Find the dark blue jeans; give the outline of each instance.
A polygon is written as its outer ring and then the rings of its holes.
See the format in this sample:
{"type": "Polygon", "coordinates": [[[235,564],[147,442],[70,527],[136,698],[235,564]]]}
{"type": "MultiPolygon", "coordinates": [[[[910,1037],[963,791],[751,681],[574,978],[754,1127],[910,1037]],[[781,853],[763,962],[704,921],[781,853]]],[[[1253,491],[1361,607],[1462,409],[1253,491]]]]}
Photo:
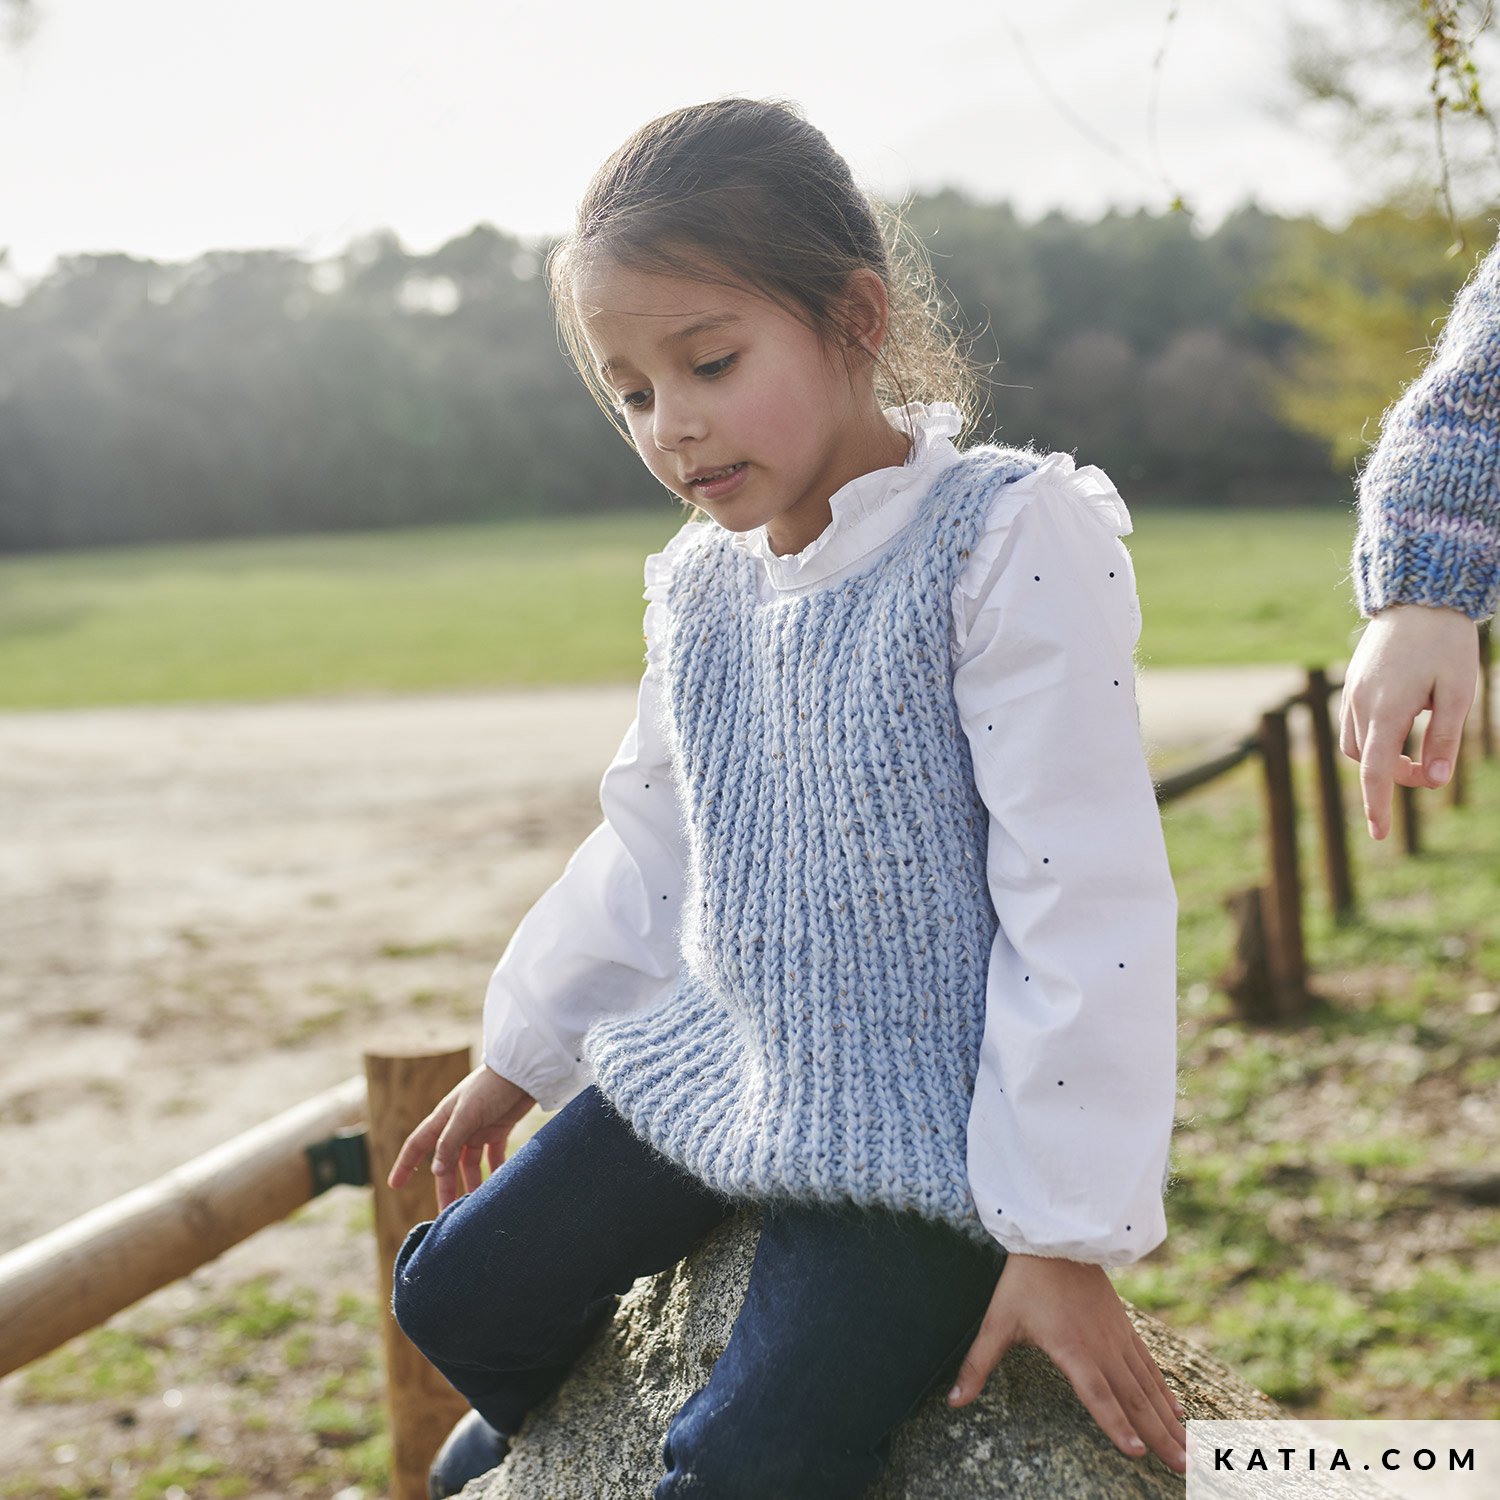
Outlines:
{"type": "MultiPolygon", "coordinates": [[[[757,1500],[835,1500],[863,1495],[885,1466],[892,1433],[934,1388],[946,1390],[982,1321],[1005,1259],[1002,1248],[977,1245],[952,1227],[920,1216],[842,1204],[768,1205],[741,1312],[706,1385],[685,1402],[668,1426],[653,1500],[753,1498],[757,1500]]],[[[635,1279],[673,1266],[728,1215],[752,1205],[720,1196],[641,1140],[593,1085],[574,1097],[477,1189],[410,1233],[396,1262],[393,1307],[401,1328],[486,1420],[513,1434],[529,1409],[558,1386],[635,1279]]]]}

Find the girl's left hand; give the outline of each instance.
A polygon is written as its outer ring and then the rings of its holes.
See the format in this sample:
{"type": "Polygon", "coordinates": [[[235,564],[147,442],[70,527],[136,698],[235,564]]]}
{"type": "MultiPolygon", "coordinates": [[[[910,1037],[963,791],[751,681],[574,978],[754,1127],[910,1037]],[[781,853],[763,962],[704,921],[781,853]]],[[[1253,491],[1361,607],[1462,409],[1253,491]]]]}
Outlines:
{"type": "Polygon", "coordinates": [[[1369,831],[1373,839],[1384,839],[1390,831],[1393,784],[1415,788],[1440,786],[1450,778],[1479,677],[1479,632],[1474,621],[1454,608],[1404,603],[1389,605],[1372,617],[1363,631],[1346,672],[1340,703],[1340,747],[1346,756],[1360,763],[1360,782],[1369,831]],[[1433,712],[1423,736],[1420,761],[1413,761],[1403,749],[1418,714],[1429,708],[1433,712]]]}
{"type": "Polygon", "coordinates": [[[948,1404],[957,1409],[977,1397],[1000,1358],[1015,1344],[1028,1344],[1045,1351],[1069,1381],[1080,1400],[1120,1450],[1133,1458],[1143,1456],[1147,1446],[1179,1474],[1186,1471],[1184,1412],[1132,1324],[1105,1270],[1097,1265],[1062,1259],[1011,1254],[1007,1258],[977,1338],[964,1358],[948,1404]]]}

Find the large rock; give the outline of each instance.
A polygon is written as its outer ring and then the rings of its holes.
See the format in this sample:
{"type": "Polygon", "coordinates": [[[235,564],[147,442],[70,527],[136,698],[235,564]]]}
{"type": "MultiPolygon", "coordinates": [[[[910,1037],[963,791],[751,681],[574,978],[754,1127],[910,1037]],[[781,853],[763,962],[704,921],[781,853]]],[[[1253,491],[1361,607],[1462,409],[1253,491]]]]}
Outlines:
{"type": "MultiPolygon", "coordinates": [[[[741,1305],[758,1238],[759,1213],[749,1210],[725,1221],[675,1268],[639,1282],[623,1297],[614,1317],[559,1389],[529,1414],[501,1467],[465,1489],[464,1500],[646,1500],[661,1474],[661,1446],[672,1415],[705,1382],[726,1344],[741,1305]]],[[[1131,1460],[1113,1447],[1048,1358],[1032,1348],[1014,1348],[1001,1360],[978,1400],[954,1412],[937,1390],[901,1428],[892,1443],[890,1461],[868,1500],[1144,1500],[1184,1494],[1185,1482],[1152,1456],[1131,1460]]],[[[1131,1307],[1130,1316],[1191,1418],[1259,1418],[1283,1415],[1276,1405],[1214,1360],[1131,1307]]]]}

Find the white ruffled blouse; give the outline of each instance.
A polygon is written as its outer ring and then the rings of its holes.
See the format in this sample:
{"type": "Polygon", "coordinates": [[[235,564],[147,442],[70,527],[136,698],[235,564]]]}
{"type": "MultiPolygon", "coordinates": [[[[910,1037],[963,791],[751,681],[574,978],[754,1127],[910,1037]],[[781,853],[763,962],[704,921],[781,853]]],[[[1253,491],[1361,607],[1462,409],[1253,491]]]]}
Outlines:
{"type": "MultiPolygon", "coordinates": [[[[996,491],[985,529],[952,591],[953,688],[979,791],[990,813],[987,877],[999,924],[988,973],[986,1021],[968,1131],[968,1173],[979,1215],[1006,1251],[1120,1266],[1136,1261],[1166,1238],[1163,1198],[1175,1094],[1176,898],[1138,724],[1133,655],[1141,624],[1131,559],[1120,538],[1133,529],[1125,505],[1104,473],[1054,452],[1033,473],[996,491]],[[1118,966],[1133,975],[1127,1001],[1104,1004],[1099,977],[1118,966]],[[1039,847],[1068,856],[1048,862],[1055,874],[1036,879],[1039,847]],[[1088,1086],[1056,1090],[1065,1075],[1088,1086]]],[[[599,785],[603,819],[517,927],[490,980],[484,1008],[484,1062],[554,1110],[594,1081],[579,1044],[595,1017],[647,1007],[665,996],[679,969],[675,914],[685,885],[685,847],[671,765],[658,720],[668,582],[686,528],[644,563],[646,661],[635,718],[599,785]]],[[[947,403],[910,408],[915,440],[905,464],[864,474],[831,496],[831,524],[797,555],[776,555],[763,527],[735,535],[732,543],[758,562],[761,598],[815,591],[873,565],[918,511],[938,474],[958,458],[959,410],[947,403]]]]}

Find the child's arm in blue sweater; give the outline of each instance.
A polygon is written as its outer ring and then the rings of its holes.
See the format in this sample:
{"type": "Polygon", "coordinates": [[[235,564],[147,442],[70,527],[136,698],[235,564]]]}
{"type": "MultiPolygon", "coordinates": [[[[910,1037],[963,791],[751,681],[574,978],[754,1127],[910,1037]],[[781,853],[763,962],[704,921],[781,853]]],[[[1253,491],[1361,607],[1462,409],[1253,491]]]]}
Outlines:
{"type": "Polygon", "coordinates": [[[1389,831],[1393,786],[1436,787],[1449,780],[1474,692],[1479,651],[1473,623],[1493,616],[1500,596],[1500,250],[1496,245],[1459,296],[1428,366],[1386,416],[1382,435],[1360,478],[1360,520],[1353,553],[1354,592],[1361,612],[1370,617],[1349,666],[1341,706],[1340,744],[1344,754],[1360,763],[1363,800],[1371,836],[1382,840],[1389,831]],[[1418,713],[1433,710],[1417,761],[1402,751],[1418,713]]]}

